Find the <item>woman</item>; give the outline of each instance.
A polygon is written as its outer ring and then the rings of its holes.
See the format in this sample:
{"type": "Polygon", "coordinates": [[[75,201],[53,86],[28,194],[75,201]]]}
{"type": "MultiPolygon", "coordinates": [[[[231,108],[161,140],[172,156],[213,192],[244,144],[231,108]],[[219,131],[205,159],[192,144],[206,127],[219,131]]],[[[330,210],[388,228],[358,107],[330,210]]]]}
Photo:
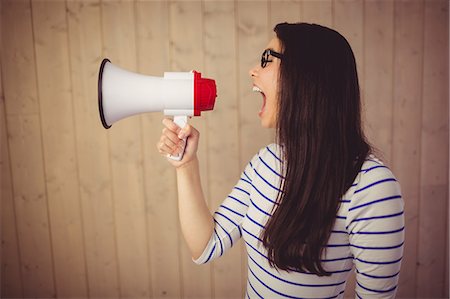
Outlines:
{"type": "Polygon", "coordinates": [[[200,133],[191,126],[180,129],[169,118],[163,121],[165,128],[157,147],[162,155],[174,154],[184,149],[183,138],[188,137],[184,157],[181,162],[169,161],[177,170],[180,221],[184,237],[196,263],[206,263],[221,255],[243,236],[248,254],[248,277],[246,298],[343,298],[346,281],[354,265],[357,275],[356,293],[359,298],[395,297],[403,249],[404,235],[403,203],[399,185],[390,170],[371,154],[371,148],[366,141],[361,127],[359,86],[354,55],[347,41],[336,31],[318,25],[281,23],[274,28],[276,35],[269,43],[261,58],[261,64],[250,70],[254,90],[262,94],[264,104],[259,114],[262,126],[266,128],[276,127],[276,142],[260,150],[247,165],[235,187],[213,215],[209,214],[200,183],[199,168],[196,154],[200,133]]]}

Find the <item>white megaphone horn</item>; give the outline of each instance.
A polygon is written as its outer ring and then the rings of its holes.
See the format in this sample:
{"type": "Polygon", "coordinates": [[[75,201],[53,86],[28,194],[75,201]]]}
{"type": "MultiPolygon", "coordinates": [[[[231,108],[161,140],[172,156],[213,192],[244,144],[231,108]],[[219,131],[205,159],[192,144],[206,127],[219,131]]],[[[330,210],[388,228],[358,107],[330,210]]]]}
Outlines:
{"type": "MultiPolygon", "coordinates": [[[[147,112],[157,112],[162,111],[165,115],[174,116],[174,122],[182,128],[187,124],[188,117],[201,115],[201,111],[213,110],[217,94],[215,81],[211,79],[201,78],[201,73],[195,71],[187,72],[165,72],[163,77],[148,76],[128,71],[112,64],[109,59],[104,59],[100,65],[98,84],[98,95],[100,118],[104,128],[108,129],[118,120],[134,115],[147,112]]],[[[182,160],[183,152],[179,155],[169,157],[175,160],[182,160]]]]}

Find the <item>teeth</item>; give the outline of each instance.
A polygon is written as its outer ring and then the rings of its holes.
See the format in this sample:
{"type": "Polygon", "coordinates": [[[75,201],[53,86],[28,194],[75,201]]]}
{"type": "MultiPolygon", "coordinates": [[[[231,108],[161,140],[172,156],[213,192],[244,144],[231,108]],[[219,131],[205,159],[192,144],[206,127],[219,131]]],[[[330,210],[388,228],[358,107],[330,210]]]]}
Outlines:
{"type": "Polygon", "coordinates": [[[262,91],[259,87],[255,86],[254,85],[252,91],[257,92],[263,93],[262,92],[262,91]]]}

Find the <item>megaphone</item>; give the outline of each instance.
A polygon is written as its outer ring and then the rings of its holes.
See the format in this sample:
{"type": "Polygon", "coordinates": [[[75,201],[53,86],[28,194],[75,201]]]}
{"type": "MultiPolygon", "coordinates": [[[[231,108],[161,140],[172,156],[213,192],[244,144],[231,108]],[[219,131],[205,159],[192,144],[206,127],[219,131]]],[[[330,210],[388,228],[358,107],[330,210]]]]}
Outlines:
{"type": "MultiPolygon", "coordinates": [[[[100,65],[98,84],[98,102],[101,121],[105,129],[109,129],[117,121],[130,116],[143,113],[161,111],[166,115],[174,117],[174,122],[182,128],[187,124],[187,117],[200,116],[202,111],[213,110],[217,94],[215,80],[200,77],[201,73],[195,71],[187,72],[165,72],[163,77],[156,77],[143,75],[126,70],[112,64],[110,60],[105,58],[100,65]]],[[[182,160],[183,152],[179,155],[169,157],[175,160],[182,160]]]]}

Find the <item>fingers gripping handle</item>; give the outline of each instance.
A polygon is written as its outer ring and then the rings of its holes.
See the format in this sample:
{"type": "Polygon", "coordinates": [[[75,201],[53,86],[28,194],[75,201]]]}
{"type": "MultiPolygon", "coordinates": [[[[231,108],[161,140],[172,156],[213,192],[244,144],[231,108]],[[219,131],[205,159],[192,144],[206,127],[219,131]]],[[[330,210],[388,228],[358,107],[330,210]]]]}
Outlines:
{"type": "MultiPolygon", "coordinates": [[[[184,128],[187,124],[188,116],[183,115],[181,116],[174,116],[174,121],[180,128],[184,128]]],[[[169,158],[173,160],[180,161],[183,157],[186,145],[186,142],[187,138],[185,138],[183,139],[184,143],[184,146],[183,151],[176,155],[168,155],[168,159],[169,158]]]]}

